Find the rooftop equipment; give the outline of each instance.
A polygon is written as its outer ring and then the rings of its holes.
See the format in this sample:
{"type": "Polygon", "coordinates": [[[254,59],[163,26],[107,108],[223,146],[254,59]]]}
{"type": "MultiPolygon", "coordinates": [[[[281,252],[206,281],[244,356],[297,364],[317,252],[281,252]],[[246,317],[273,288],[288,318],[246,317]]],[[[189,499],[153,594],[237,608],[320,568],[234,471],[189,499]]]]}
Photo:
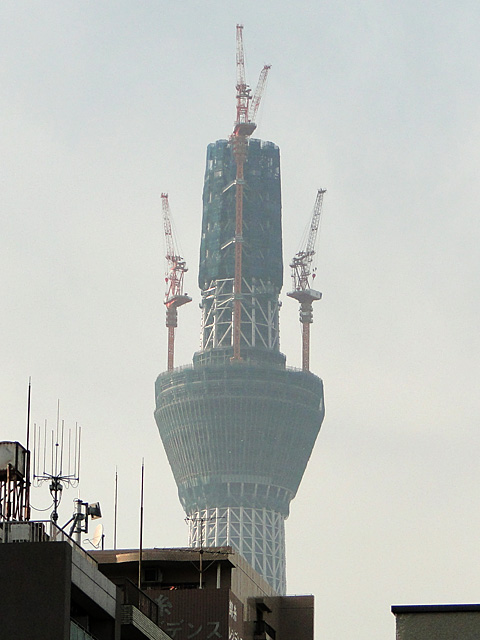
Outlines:
{"type": "Polygon", "coordinates": [[[46,421],[43,429],[38,425],[34,425],[33,468],[33,482],[35,486],[40,486],[45,482],[49,482],[49,489],[53,499],[53,510],[51,514],[51,520],[56,524],[58,520],[58,509],[64,487],[77,487],[79,482],[81,429],[76,423],[74,432],[70,428],[66,433],[64,420],[59,419],[60,405],[58,401],[57,410],[57,419],[56,428],[50,432],[49,444],[47,441],[47,425],[46,421]]]}
{"type": "Polygon", "coordinates": [[[0,443],[0,519],[10,521],[23,521],[28,511],[26,488],[27,480],[28,451],[18,442],[4,441],[0,443]]]}

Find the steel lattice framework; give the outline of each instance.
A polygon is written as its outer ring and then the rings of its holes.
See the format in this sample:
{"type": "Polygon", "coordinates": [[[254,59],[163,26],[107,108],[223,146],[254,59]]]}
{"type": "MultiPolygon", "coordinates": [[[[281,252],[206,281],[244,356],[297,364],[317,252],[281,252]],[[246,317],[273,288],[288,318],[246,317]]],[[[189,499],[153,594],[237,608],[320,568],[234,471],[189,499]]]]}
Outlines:
{"type": "MultiPolygon", "coordinates": [[[[278,296],[271,284],[258,279],[253,278],[249,281],[243,279],[243,292],[241,302],[242,317],[241,334],[241,346],[254,347],[275,350],[279,350],[279,309],[278,296]]],[[[233,346],[233,318],[234,284],[233,279],[211,281],[210,287],[202,292],[202,340],[201,349],[205,349],[233,346]]]]}
{"type": "Polygon", "coordinates": [[[272,509],[260,509],[240,507],[217,508],[203,509],[189,514],[189,545],[196,548],[230,546],[237,550],[250,564],[250,565],[272,585],[278,593],[285,593],[286,589],[285,537],[284,516],[272,509]]]}

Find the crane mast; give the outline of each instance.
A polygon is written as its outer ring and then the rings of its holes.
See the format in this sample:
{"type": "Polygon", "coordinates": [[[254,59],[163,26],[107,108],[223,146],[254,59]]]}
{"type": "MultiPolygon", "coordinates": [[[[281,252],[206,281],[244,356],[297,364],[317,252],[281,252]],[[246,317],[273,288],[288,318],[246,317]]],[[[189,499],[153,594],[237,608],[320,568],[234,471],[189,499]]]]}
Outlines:
{"type": "Polygon", "coordinates": [[[243,234],[243,206],[244,166],[247,154],[248,139],[257,127],[254,121],[256,116],[266,81],[270,65],[264,65],[253,98],[250,87],[246,84],[245,69],[245,60],[243,42],[243,25],[237,24],[236,29],[236,119],[233,133],[230,138],[232,144],[233,154],[236,163],[235,198],[235,235],[234,239],[235,251],[234,291],[233,308],[233,361],[240,361],[242,288],[242,256],[243,234]]]}
{"type": "Polygon", "coordinates": [[[184,276],[187,270],[186,262],[177,252],[172,228],[170,207],[167,193],[161,193],[164,232],[166,253],[165,254],[165,260],[166,266],[165,273],[166,293],[165,291],[164,303],[166,307],[166,325],[168,329],[168,345],[167,368],[170,372],[174,367],[174,351],[175,329],[178,325],[178,315],[177,308],[191,301],[193,299],[183,292],[184,282],[184,276]]]}
{"type": "Polygon", "coordinates": [[[292,270],[293,290],[286,295],[295,299],[300,303],[300,312],[299,319],[302,326],[302,369],[307,372],[310,368],[310,326],[313,322],[313,310],[312,303],[322,297],[321,292],[311,289],[310,278],[315,279],[315,274],[311,270],[322,210],[323,198],[326,190],[318,189],[308,235],[304,247],[294,257],[290,265],[292,270]]]}

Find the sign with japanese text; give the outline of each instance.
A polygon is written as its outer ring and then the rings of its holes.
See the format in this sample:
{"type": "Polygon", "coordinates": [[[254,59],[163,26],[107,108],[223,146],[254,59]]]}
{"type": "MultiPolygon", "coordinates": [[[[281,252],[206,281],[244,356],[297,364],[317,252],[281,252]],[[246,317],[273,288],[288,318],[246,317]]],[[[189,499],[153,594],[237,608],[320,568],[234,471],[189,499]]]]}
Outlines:
{"type": "Polygon", "coordinates": [[[243,640],[243,606],[239,599],[231,593],[230,589],[177,589],[179,590],[161,591],[149,594],[159,607],[159,626],[174,640],[243,640]]]}

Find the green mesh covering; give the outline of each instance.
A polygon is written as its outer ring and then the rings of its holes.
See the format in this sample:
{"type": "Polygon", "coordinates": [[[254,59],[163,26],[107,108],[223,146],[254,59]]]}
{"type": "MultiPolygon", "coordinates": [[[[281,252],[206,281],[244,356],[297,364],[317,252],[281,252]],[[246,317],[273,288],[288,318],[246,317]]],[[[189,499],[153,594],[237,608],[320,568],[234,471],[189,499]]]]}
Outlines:
{"type": "MultiPolygon", "coordinates": [[[[254,277],[271,282],[280,290],[283,283],[281,212],[280,160],[278,147],[272,143],[254,139],[249,141],[247,157],[244,167],[245,184],[243,206],[243,260],[242,269],[243,277],[247,279],[254,277]]],[[[200,256],[199,285],[201,289],[207,288],[213,280],[234,277],[234,243],[228,244],[235,236],[235,189],[236,165],[232,153],[231,145],[224,139],[208,145],[203,200],[203,217],[200,256]]]]}

